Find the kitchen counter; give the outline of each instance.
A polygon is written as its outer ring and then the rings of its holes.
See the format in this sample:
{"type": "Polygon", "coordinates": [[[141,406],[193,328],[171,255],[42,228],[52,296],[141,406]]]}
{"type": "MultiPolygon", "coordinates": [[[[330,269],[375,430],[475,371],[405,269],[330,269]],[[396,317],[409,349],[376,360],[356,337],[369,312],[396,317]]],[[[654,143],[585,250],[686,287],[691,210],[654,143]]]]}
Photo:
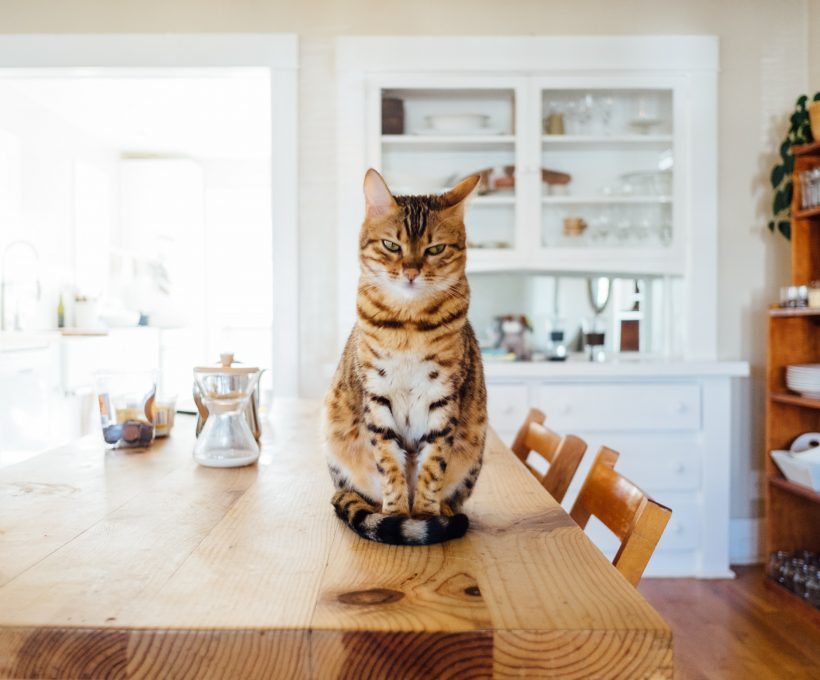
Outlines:
{"type": "Polygon", "coordinates": [[[569,360],[562,362],[541,361],[541,362],[484,361],[485,374],[488,379],[501,378],[527,379],[554,378],[569,378],[626,377],[630,378],[643,377],[744,377],[749,376],[749,366],[747,362],[737,361],[717,361],[653,359],[649,358],[635,359],[618,359],[602,362],[591,362],[578,355],[573,355],[569,360]]]}

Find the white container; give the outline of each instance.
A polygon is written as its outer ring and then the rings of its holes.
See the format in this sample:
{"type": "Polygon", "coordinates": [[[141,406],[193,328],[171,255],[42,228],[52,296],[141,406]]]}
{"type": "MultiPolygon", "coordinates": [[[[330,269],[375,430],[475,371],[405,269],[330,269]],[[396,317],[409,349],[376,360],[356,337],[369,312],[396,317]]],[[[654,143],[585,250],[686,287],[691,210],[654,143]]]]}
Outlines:
{"type": "Polygon", "coordinates": [[[778,451],[776,450],[771,452],[772,458],[788,480],[796,484],[807,487],[815,491],[820,491],[820,463],[814,463],[809,461],[803,460],[787,451],[778,451]]]}
{"type": "Polygon", "coordinates": [[[446,130],[455,131],[472,130],[485,127],[489,119],[489,115],[483,114],[442,114],[430,115],[426,117],[429,127],[435,130],[446,130]]]}
{"type": "Polygon", "coordinates": [[[83,330],[95,330],[101,327],[98,310],[98,303],[96,299],[85,299],[83,300],[76,300],[74,308],[75,324],[75,328],[83,330]]]}

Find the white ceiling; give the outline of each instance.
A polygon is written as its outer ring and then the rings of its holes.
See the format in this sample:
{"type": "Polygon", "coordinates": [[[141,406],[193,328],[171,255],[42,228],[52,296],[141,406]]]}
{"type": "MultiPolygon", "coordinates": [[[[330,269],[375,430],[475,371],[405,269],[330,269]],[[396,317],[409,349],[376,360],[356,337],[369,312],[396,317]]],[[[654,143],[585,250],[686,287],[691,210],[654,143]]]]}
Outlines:
{"type": "Polygon", "coordinates": [[[14,96],[23,96],[50,110],[85,133],[124,153],[184,155],[201,158],[266,158],[270,156],[270,79],[265,70],[246,70],[188,75],[129,74],[100,77],[71,77],[17,78],[0,80],[0,106],[14,106],[14,96]]]}

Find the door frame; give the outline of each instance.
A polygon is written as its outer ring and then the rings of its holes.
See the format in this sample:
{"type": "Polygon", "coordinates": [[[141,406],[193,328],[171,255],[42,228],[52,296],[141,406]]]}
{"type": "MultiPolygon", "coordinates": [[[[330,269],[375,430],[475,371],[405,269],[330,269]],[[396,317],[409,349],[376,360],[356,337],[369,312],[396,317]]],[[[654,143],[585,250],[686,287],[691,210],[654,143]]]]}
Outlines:
{"type": "Polygon", "coordinates": [[[270,74],[271,96],[271,208],[273,239],[273,339],[271,357],[274,396],[279,397],[295,397],[299,395],[298,234],[298,39],[295,34],[10,34],[0,35],[0,69],[13,76],[18,68],[21,75],[30,75],[31,70],[87,69],[90,76],[97,69],[126,69],[266,68],[270,74]]]}

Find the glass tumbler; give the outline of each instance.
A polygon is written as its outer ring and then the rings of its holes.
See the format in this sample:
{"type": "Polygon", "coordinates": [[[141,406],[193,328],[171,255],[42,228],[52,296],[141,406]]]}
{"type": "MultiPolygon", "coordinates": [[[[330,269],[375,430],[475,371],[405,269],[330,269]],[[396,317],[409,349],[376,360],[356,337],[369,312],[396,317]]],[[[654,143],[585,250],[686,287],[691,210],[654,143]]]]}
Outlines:
{"type": "Polygon", "coordinates": [[[95,381],[99,405],[103,437],[108,448],[147,448],[155,439],[155,402],[157,375],[156,371],[102,371],[95,374],[95,381]]]}

